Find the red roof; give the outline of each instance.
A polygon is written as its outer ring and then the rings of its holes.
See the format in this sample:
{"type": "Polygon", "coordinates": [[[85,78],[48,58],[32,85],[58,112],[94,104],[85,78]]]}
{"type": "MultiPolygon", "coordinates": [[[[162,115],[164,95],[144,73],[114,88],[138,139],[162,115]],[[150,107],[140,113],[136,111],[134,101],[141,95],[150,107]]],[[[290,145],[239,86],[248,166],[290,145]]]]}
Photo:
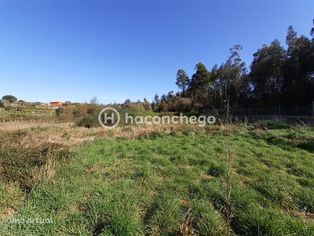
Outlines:
{"type": "Polygon", "coordinates": [[[64,105],[64,103],[59,101],[52,101],[54,102],[50,102],[50,106],[53,107],[60,107],[64,105]]]}

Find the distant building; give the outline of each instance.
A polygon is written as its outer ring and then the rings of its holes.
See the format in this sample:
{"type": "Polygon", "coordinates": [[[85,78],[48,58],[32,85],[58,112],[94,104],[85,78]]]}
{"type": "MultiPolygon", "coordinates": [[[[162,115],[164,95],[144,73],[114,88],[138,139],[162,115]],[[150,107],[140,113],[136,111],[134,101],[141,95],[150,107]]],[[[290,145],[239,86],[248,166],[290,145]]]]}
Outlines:
{"type": "Polygon", "coordinates": [[[54,101],[49,103],[49,107],[54,108],[59,108],[64,106],[64,103],[59,101],[54,101]]]}

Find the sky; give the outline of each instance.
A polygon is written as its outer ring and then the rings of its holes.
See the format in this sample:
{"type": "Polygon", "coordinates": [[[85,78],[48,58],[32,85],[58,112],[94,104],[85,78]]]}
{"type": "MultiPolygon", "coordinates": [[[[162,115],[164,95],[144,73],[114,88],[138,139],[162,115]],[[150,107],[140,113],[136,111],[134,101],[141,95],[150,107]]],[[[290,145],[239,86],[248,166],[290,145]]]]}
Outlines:
{"type": "Polygon", "coordinates": [[[133,101],[145,98],[152,100],[155,94],[161,94],[177,90],[175,83],[177,69],[182,68],[191,76],[197,63],[202,62],[210,69],[215,64],[222,64],[227,58],[231,47],[236,44],[241,44],[244,48],[240,55],[249,67],[254,52],[264,44],[268,44],[276,38],[284,45],[288,26],[293,25],[298,34],[309,35],[314,15],[314,2],[310,0],[218,0],[82,0],[0,0],[0,97],[7,94],[15,95],[19,100],[48,102],[57,100],[62,101],[85,102],[96,96],[100,103],[122,102],[129,98],[133,101]]]}

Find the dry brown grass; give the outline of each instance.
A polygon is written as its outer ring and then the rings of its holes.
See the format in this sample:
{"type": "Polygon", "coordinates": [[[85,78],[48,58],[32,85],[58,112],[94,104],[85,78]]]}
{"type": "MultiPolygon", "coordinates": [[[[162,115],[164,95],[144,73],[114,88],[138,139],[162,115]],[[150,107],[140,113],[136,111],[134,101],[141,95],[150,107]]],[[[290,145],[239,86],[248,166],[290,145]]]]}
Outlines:
{"type": "Polygon", "coordinates": [[[65,129],[72,125],[58,124],[51,124],[34,122],[25,124],[20,123],[17,125],[13,122],[8,122],[1,125],[0,136],[0,219],[5,219],[14,215],[16,211],[23,203],[33,188],[43,179],[50,179],[54,176],[57,162],[56,158],[60,158],[61,154],[65,159],[69,154],[68,147],[65,148],[61,138],[62,134],[61,130],[65,129]],[[55,138],[59,142],[54,142],[55,138]]]}
{"type": "Polygon", "coordinates": [[[60,123],[53,121],[55,122],[49,122],[43,121],[45,122],[38,120],[39,121],[34,120],[32,121],[19,121],[1,122],[0,125],[0,131],[14,131],[26,129],[35,128],[55,127],[66,127],[72,125],[71,123],[60,123]]]}
{"type": "Polygon", "coordinates": [[[45,162],[43,166],[38,170],[35,169],[32,174],[33,176],[34,182],[39,183],[42,179],[46,178],[48,180],[54,177],[56,170],[56,161],[53,156],[52,153],[51,146],[49,146],[47,153],[46,161],[45,162]]]}
{"type": "Polygon", "coordinates": [[[180,234],[183,236],[191,236],[198,235],[195,231],[192,226],[193,216],[191,212],[191,208],[189,208],[186,214],[185,213],[184,219],[180,226],[180,234]]]}
{"type": "Polygon", "coordinates": [[[208,133],[224,129],[224,127],[218,126],[213,126],[203,127],[188,125],[170,125],[148,126],[132,126],[118,127],[112,130],[108,130],[103,128],[91,128],[77,127],[72,123],[57,123],[35,122],[8,122],[0,124],[0,134],[11,133],[19,133],[23,134],[14,141],[12,140],[5,140],[7,146],[21,145],[25,147],[33,147],[40,146],[47,143],[59,144],[71,146],[72,145],[77,145],[97,139],[100,139],[114,137],[125,138],[130,140],[134,140],[140,137],[156,136],[162,134],[170,134],[185,133],[194,134],[202,132],[204,133],[208,133]]]}

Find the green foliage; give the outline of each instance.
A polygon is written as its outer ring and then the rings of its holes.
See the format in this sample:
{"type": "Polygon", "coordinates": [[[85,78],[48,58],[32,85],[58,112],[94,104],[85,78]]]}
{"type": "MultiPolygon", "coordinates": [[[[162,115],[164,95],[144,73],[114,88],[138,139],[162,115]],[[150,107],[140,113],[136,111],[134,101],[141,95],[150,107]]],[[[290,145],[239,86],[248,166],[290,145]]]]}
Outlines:
{"type": "Polygon", "coordinates": [[[274,105],[278,105],[280,94],[280,87],[282,83],[284,65],[286,58],[286,53],[283,47],[281,46],[279,41],[275,39],[270,46],[265,46],[254,53],[254,58],[251,67],[251,80],[255,87],[255,93],[258,99],[264,101],[264,105],[268,105],[272,103],[274,105]]]}
{"type": "Polygon", "coordinates": [[[57,116],[58,117],[62,116],[64,112],[64,108],[62,107],[58,108],[55,110],[56,117],[57,116]]]}
{"type": "Polygon", "coordinates": [[[191,79],[189,88],[188,89],[188,94],[191,96],[193,103],[199,102],[202,98],[202,94],[206,96],[207,89],[210,84],[211,80],[210,82],[211,75],[204,64],[200,63],[198,63],[195,67],[196,71],[195,74],[192,75],[192,79],[191,79]]]}
{"type": "MultiPolygon", "coordinates": [[[[177,73],[176,83],[182,92],[176,94],[176,100],[180,97],[191,99],[191,106],[190,110],[197,111],[207,111],[214,108],[218,108],[225,111],[225,113],[229,113],[229,108],[246,108],[267,107],[274,108],[274,112],[276,107],[281,107],[283,112],[289,114],[292,107],[297,105],[302,106],[311,106],[314,99],[314,53],[314,41],[302,35],[298,37],[292,26],[290,26],[287,33],[286,42],[288,46],[287,50],[281,46],[279,41],[275,40],[269,45],[264,45],[253,54],[253,60],[250,66],[250,73],[239,55],[243,47],[237,44],[230,49],[230,57],[223,63],[219,66],[215,65],[209,71],[204,64],[198,63],[195,67],[195,71],[190,81],[184,70],[180,69],[177,73]]],[[[154,101],[154,111],[186,111],[184,106],[181,110],[181,105],[173,103],[173,93],[162,96],[160,102],[154,101]]],[[[302,113],[296,109],[295,113],[302,113]]]]}
{"type": "Polygon", "coordinates": [[[145,98],[143,102],[139,101],[135,102],[131,102],[128,98],[123,105],[122,103],[122,109],[134,112],[141,112],[147,110],[151,110],[151,106],[147,100],[145,98]]]}
{"type": "Polygon", "coordinates": [[[177,72],[177,75],[176,84],[179,88],[180,89],[182,90],[183,95],[185,95],[185,92],[188,86],[190,81],[189,82],[189,78],[185,71],[181,69],[180,68],[177,72]]]}
{"type": "Polygon", "coordinates": [[[68,121],[73,122],[79,126],[89,127],[93,127],[97,126],[98,122],[92,122],[92,120],[94,120],[98,119],[98,115],[100,111],[102,108],[102,106],[95,104],[76,104],[72,103],[74,104],[68,104],[68,105],[64,107],[64,109],[62,117],[65,121],[68,121]]]}
{"type": "Polygon", "coordinates": [[[10,103],[16,102],[17,100],[17,98],[15,96],[11,95],[6,95],[2,97],[2,100],[6,101],[10,103]]]}
{"type": "Polygon", "coordinates": [[[81,126],[86,128],[90,128],[99,126],[98,120],[98,116],[95,116],[97,115],[86,113],[88,114],[86,114],[79,119],[76,123],[77,126],[81,126]]]}

